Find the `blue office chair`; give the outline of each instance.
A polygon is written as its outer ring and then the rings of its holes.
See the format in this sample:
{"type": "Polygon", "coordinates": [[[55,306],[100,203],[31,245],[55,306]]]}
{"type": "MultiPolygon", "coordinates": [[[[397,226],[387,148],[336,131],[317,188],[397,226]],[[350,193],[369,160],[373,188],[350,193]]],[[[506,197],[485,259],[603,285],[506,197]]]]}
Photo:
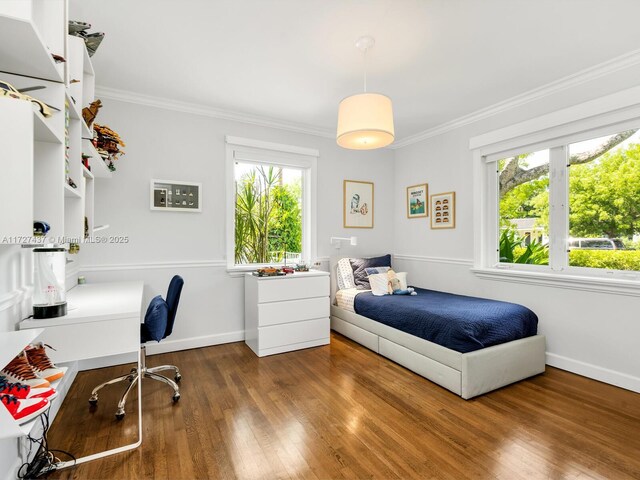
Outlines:
{"type": "Polygon", "coordinates": [[[120,376],[99,385],[93,389],[89,402],[92,406],[98,403],[98,392],[105,386],[128,380],[130,383],[120,399],[115,416],[119,420],[125,416],[125,405],[128,394],[135,386],[141,377],[154,379],[170,385],[174,392],[172,399],[175,403],[181,398],[178,383],[182,379],[178,367],[171,365],[165,365],[147,368],[146,363],[146,350],[145,343],[152,340],[160,341],[172,333],[181,293],[184,283],[182,277],[175,275],[170,282],[166,297],[166,301],[159,295],[152,299],[145,315],[144,323],[141,324],[141,369],[132,368],[129,374],[120,376]],[[157,373],[165,370],[173,370],[175,381],[157,373]]]}

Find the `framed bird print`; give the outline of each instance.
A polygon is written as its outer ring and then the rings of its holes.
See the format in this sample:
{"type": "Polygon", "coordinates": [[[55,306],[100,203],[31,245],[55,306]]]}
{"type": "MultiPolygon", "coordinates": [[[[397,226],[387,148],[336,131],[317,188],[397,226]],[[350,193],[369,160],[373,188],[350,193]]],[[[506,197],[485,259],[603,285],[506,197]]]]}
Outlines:
{"type": "Polygon", "coordinates": [[[428,184],[423,184],[415,185],[407,187],[407,218],[411,218],[428,217],[428,184]]]}
{"type": "Polygon", "coordinates": [[[431,202],[431,229],[448,229],[455,228],[455,192],[432,194],[430,198],[431,202]]]}
{"type": "Polygon", "coordinates": [[[372,182],[348,180],[344,180],[343,185],[343,224],[344,228],[373,228],[374,224],[374,185],[372,182]]]}

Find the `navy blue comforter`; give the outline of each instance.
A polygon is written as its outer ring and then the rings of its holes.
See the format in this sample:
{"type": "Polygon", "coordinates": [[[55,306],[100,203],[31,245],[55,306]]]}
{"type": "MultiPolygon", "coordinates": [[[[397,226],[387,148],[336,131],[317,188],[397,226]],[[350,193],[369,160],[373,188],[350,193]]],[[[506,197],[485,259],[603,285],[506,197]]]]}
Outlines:
{"type": "Polygon", "coordinates": [[[459,352],[465,353],[537,334],[537,316],[526,307],[510,303],[416,288],[417,296],[401,296],[395,295],[375,296],[370,292],[363,292],[356,296],[354,306],[356,313],[410,334],[459,352]]]}

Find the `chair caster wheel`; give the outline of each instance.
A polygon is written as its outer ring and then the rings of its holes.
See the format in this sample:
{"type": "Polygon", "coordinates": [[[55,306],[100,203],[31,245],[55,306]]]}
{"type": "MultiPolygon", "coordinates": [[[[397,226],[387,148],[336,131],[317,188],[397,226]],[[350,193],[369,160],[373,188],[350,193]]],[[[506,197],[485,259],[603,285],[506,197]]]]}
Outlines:
{"type": "Polygon", "coordinates": [[[124,418],[125,414],[124,410],[123,409],[119,409],[116,413],[115,416],[117,420],[121,420],[124,418]]]}
{"type": "Polygon", "coordinates": [[[90,405],[95,406],[98,402],[98,396],[96,395],[92,395],[88,400],[90,405]]]}
{"type": "Polygon", "coordinates": [[[173,402],[175,403],[180,400],[181,395],[179,394],[181,393],[175,393],[172,398],[173,402]]]}
{"type": "Polygon", "coordinates": [[[177,373],[174,378],[177,383],[179,383],[180,382],[182,377],[180,373],[177,373]]]}

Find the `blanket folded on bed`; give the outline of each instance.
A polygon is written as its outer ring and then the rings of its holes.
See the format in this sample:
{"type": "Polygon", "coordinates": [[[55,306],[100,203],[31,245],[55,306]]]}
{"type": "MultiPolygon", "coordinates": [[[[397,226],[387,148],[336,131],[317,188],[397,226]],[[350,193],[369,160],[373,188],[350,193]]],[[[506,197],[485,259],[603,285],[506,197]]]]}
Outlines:
{"type": "Polygon", "coordinates": [[[389,326],[459,352],[465,353],[523,338],[536,335],[538,318],[533,312],[524,306],[505,302],[416,288],[417,296],[375,296],[368,292],[359,293],[353,301],[356,313],[389,326]]]}

